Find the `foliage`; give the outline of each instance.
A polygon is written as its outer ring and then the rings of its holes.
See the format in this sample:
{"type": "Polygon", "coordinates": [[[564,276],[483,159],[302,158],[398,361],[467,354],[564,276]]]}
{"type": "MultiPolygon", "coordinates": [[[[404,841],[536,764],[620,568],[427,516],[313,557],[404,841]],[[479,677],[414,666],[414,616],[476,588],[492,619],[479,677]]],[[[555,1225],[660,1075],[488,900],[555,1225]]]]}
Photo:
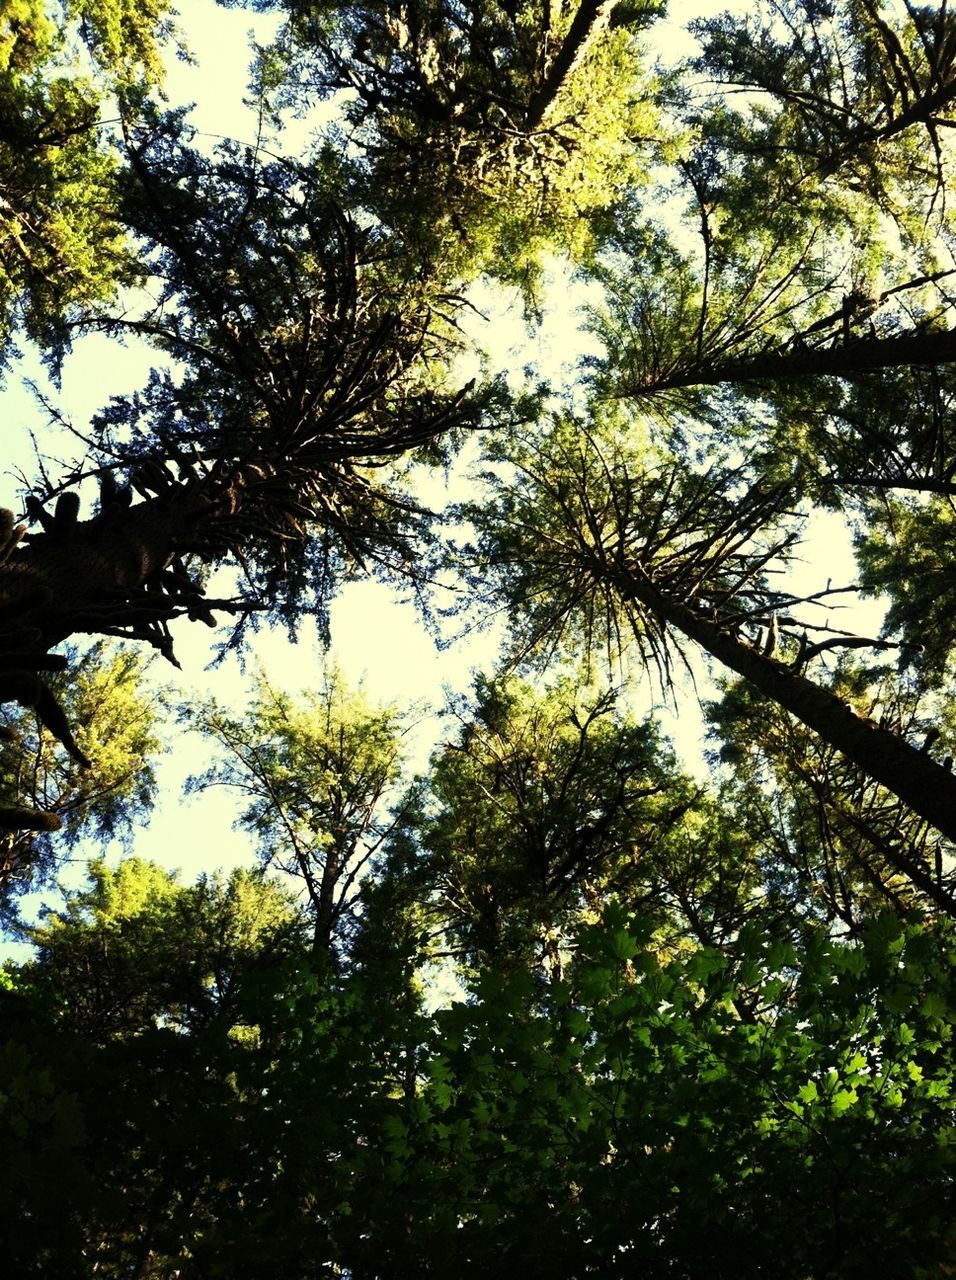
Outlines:
{"type": "Polygon", "coordinates": [[[199,1024],[177,1033],[164,1026],[92,1045],[36,1008],[30,992],[46,961],[14,977],[21,993],[3,1003],[8,1032],[4,1120],[14,1139],[5,1168],[4,1224],[25,1208],[32,1232],[47,1229],[45,1258],[71,1275],[77,1238],[84,1236],[105,1274],[120,1275],[135,1257],[159,1274],[230,1276],[333,1274],[396,1275],[427,1267],[481,1276],[496,1259],[535,1276],[696,1274],[805,1277],[824,1259],[832,1276],[903,1275],[932,1274],[952,1249],[948,1194],[952,1171],[952,943],[947,934],[879,917],[849,946],[809,929],[795,946],[746,928],[731,947],[695,949],[669,960],[655,954],[649,925],[610,905],[598,920],[577,930],[573,962],[562,979],[541,987],[525,971],[477,973],[472,997],[430,1017],[395,1013],[372,977],[329,984],[305,964],[281,964],[244,981],[244,1011],[260,1028],[251,1041],[199,1024]],[[55,1152],[60,1156],[56,1221],[38,1179],[55,1152]],[[45,1074],[31,1069],[38,1053],[46,1058],[45,1074]]]}
{"type": "Polygon", "coordinates": [[[749,114],[756,124],[757,154],[779,160],[781,149],[802,172],[825,177],[837,173],[849,189],[863,192],[910,230],[919,229],[920,193],[933,210],[947,180],[949,155],[940,127],[955,93],[953,19],[945,4],[938,9],[907,4],[898,9],[869,0],[837,5],[819,4],[814,0],[776,0],[763,12],[741,20],[727,15],[697,23],[705,47],[697,65],[721,83],[752,91],[757,99],[749,114]]]}
{"type": "Polygon", "coordinates": [[[664,688],[681,656],[681,641],[658,613],[619,589],[600,565],[634,563],[666,593],[733,616],[735,629],[752,634],[774,611],[794,603],[775,591],[766,567],[785,561],[799,537],[788,514],[789,477],[778,475],[776,485],[766,484],[749,468],[728,465],[716,450],[700,468],[683,467],[676,456],[648,441],[645,425],[627,415],[605,415],[590,423],[558,414],[536,438],[523,444],[515,434],[494,442],[481,500],[462,505],[476,537],[461,558],[477,589],[490,578],[513,612],[517,652],[549,656],[566,648],[614,661],[633,644],[646,668],[657,671],[664,688]]]}
{"type": "Polygon", "coordinates": [[[215,1021],[232,1025],[243,964],[253,955],[277,946],[298,922],[291,900],[279,887],[241,869],[224,876],[204,876],[193,886],[180,885],[175,874],[133,856],[113,870],[100,860],[89,865],[89,888],[73,894],[63,911],[48,910],[43,922],[28,932],[38,951],[34,988],[47,997],[65,1022],[97,1042],[140,1033],[154,1026],[193,1032],[215,1021]]]}
{"type": "Polygon", "coordinates": [[[358,146],[364,160],[358,183],[359,196],[389,221],[399,218],[407,236],[445,272],[473,276],[483,270],[528,289],[537,275],[541,251],[558,248],[579,256],[591,245],[588,216],[607,207],[626,185],[637,181],[665,144],[656,109],[657,85],[645,65],[640,35],[661,12],[657,2],[603,5],[586,0],[576,5],[465,3],[431,0],[424,4],[301,4],[296,0],[279,0],[259,7],[284,9],[289,23],[268,58],[271,79],[279,82],[281,100],[303,107],[336,94],[342,102],[349,146],[358,146]]]}
{"type": "MultiPolygon", "coordinates": [[[[687,833],[681,822],[694,800],[693,788],[677,772],[654,726],[624,716],[612,692],[581,689],[568,677],[541,692],[513,678],[477,682],[473,708],[460,710],[460,734],[433,757],[424,792],[403,820],[401,834],[416,847],[402,873],[415,900],[429,903],[431,915],[472,965],[487,963],[504,970],[541,964],[551,973],[559,973],[568,922],[598,908],[608,893],[627,888],[634,895],[647,888],[649,867],[661,847],[681,843],[687,833]]],[[[408,858],[401,838],[393,841],[392,858],[408,858]]]]}
{"type": "Polygon", "coordinates": [[[35,338],[56,373],[77,333],[150,344],[157,364],[141,388],[111,398],[86,431],[53,410],[58,436],[25,493],[25,518],[0,508],[0,695],[10,710],[1,735],[7,884],[50,876],[60,813],[75,816],[65,848],[134,832],[151,799],[157,730],[134,657],[55,651],[79,633],[144,642],[174,662],[173,627],[232,616],[235,648],[250,621],[327,624],[334,590],[346,577],[400,575],[416,594],[451,586],[468,621],[507,616],[506,664],[451,706],[446,739],[414,780],[401,763],[405,714],[350,691],[330,667],[319,690],[294,699],[260,677],[240,712],[211,699],[186,713],[212,744],[206,770],[190,786],[234,789],[261,868],[186,882],[142,858],[93,862],[89,882],[21,928],[35,955],[0,972],[0,1251],[13,1276],[202,1278],[465,1275],[938,1279],[952,1264],[956,713],[952,682],[953,323],[952,122],[956,33],[949,7],[861,0],[777,0],[694,22],[697,50],[681,63],[665,49],[657,4],[250,0],[284,24],[252,66],[257,142],[208,141],[157,98],[170,16],[159,0],[10,1],[0,23],[0,336],[35,338]],[[522,289],[529,322],[554,251],[601,347],[572,380],[551,388],[513,367],[496,373],[468,334],[480,276],[522,289]],[[709,781],[695,781],[655,723],[652,699],[709,678],[709,659],[731,673],[710,703],[709,781]],[[464,439],[486,428],[484,471],[464,502],[441,516],[423,505],[420,465],[451,467],[464,439]],[[868,591],[890,603],[884,627],[836,611],[868,591]],[[321,121],[300,155],[289,154],[286,109],[321,121]],[[823,523],[856,542],[847,586],[837,544],[819,547],[823,523]]]}
{"type": "Polygon", "coordinates": [[[244,716],[232,717],[213,702],[187,712],[191,720],[222,749],[223,757],[187,784],[193,792],[220,785],[238,791],[245,806],[236,823],[254,835],[264,870],[278,870],[301,881],[309,906],[315,952],[334,958],[348,941],[354,925],[354,901],[361,877],[369,872],[391,825],[385,807],[400,774],[400,720],[394,708],[373,708],[361,692],[349,692],[336,669],[328,669],[323,688],[296,701],[261,677],[244,716]]]}
{"type": "Polygon", "coordinates": [[[48,344],[62,341],[62,320],[80,306],[114,297],[118,285],[129,283],[139,275],[117,207],[118,158],[102,137],[110,90],[127,93],[143,82],[157,84],[163,76],[157,45],[172,32],[166,1],[92,0],[48,5],[39,0],[9,0],[0,19],[0,118],[3,122],[0,167],[0,353],[6,354],[13,329],[22,324],[29,336],[48,344]]]}
{"type": "MultiPolygon", "coordinates": [[[[764,844],[767,890],[785,918],[810,917],[854,935],[878,911],[939,913],[956,918],[956,899],[951,870],[952,844],[827,743],[781,712],[780,708],[739,682],[725,684],[721,700],[707,706],[713,737],[723,744],[714,754],[734,768],[728,803],[764,844]]],[[[950,730],[943,737],[937,724],[938,708],[928,704],[919,687],[884,668],[866,668],[843,661],[837,669],[834,689],[865,718],[875,717],[906,739],[920,742],[922,752],[948,759],[950,730]]]]}
{"type": "Polygon", "coordinates": [[[65,757],[32,713],[7,704],[0,715],[4,733],[0,746],[3,806],[39,810],[66,822],[55,835],[14,832],[5,834],[3,884],[6,895],[14,895],[27,885],[51,877],[63,855],[85,839],[105,843],[118,837],[128,846],[135,830],[145,821],[153,805],[156,787],[154,760],[162,748],[158,727],[167,700],[163,690],[155,686],[148,694],[143,685],[148,661],[134,651],[110,649],[101,641],[81,655],[75,648],[71,652],[73,670],[68,680],[62,672],[50,681],[76,728],[78,743],[93,762],[93,772],[84,771],[73,757],[65,757]]]}
{"type": "Polygon", "coordinates": [[[409,1107],[395,1144],[410,1172],[426,1152],[444,1155],[461,1197],[446,1218],[435,1214],[427,1256],[462,1259],[465,1274],[485,1274],[497,1253],[531,1274],[646,1274],[807,1275],[823,1256],[832,1275],[863,1275],[879,1261],[884,1273],[902,1275],[945,1256],[945,1139],[937,1146],[952,1077],[935,1055],[949,1034],[941,1003],[927,993],[944,975],[935,946],[919,930],[907,937],[895,922],[875,923],[862,948],[842,948],[811,934],[797,952],[756,932],[742,934],[732,956],[708,948],[662,965],[647,949],[647,929],[610,910],[601,922],[582,931],[573,973],[529,1008],[527,979],[486,977],[474,1005],[457,1005],[438,1018],[439,1032],[420,1117],[409,1107]],[[888,1006],[879,988],[902,955],[904,975],[888,1006]]]}
{"type": "Polygon", "coordinates": [[[13,1275],[88,1275],[88,1250],[101,1252],[103,1274],[118,1275],[145,1264],[156,1243],[172,1252],[181,1227],[191,1219],[198,1228],[202,1187],[227,1188],[243,1157],[231,1061],[257,1034],[240,1013],[240,991],[266,956],[277,957],[295,932],[295,915],[285,894],[243,871],[182,887],[163,869],[134,858],[114,870],[94,863],[90,884],[35,931],[39,960],[8,976],[4,1002],[2,1121],[8,1163],[2,1226],[5,1253],[13,1275]]]}
{"type": "Polygon", "coordinates": [[[951,606],[954,602],[954,584],[950,553],[954,517],[951,499],[931,497],[919,501],[893,495],[884,500],[884,521],[859,535],[858,540],[862,584],[872,592],[886,592],[891,601],[886,623],[904,637],[906,644],[905,655],[929,678],[943,679],[951,673],[954,641],[951,606]]]}

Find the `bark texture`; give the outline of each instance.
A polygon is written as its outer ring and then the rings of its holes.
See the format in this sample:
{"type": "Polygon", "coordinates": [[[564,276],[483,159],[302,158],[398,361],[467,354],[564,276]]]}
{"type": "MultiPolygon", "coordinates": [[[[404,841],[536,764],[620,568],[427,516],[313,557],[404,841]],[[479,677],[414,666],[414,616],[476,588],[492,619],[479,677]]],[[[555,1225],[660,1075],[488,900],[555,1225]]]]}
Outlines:
{"type": "Polygon", "coordinates": [[[727,383],[755,383],[816,376],[837,376],[848,377],[876,370],[906,366],[933,366],[956,362],[956,329],[935,332],[909,333],[887,338],[867,338],[822,348],[815,347],[766,352],[740,360],[694,365],[659,377],[651,377],[644,384],[629,383],[627,390],[630,395],[639,396],[667,390],[727,383]]]}
{"type": "Polygon", "coordinates": [[[595,36],[608,25],[615,4],[606,0],[584,0],[578,6],[568,32],[557,53],[551,61],[536,92],[529,103],[524,126],[530,132],[538,128],[566,82],[583,60],[595,36]]]}
{"type": "Polygon", "coordinates": [[[956,777],[931,758],[888,730],[855,713],[844,701],[783,663],[763,653],[682,602],[662,593],[640,567],[600,565],[595,567],[602,577],[615,574],[615,586],[623,598],[641,604],[779,704],[896,796],[948,838],[956,841],[956,777]]]}
{"type": "Polygon", "coordinates": [[[227,489],[213,497],[195,482],[173,485],[164,493],[131,506],[114,506],[94,518],[36,533],[30,542],[12,549],[0,569],[0,653],[12,651],[43,652],[77,632],[113,634],[125,626],[135,630],[141,624],[176,612],[177,597],[156,592],[154,601],[146,600],[143,590],[153,585],[175,557],[201,545],[213,522],[227,513],[236,500],[227,489]]]}

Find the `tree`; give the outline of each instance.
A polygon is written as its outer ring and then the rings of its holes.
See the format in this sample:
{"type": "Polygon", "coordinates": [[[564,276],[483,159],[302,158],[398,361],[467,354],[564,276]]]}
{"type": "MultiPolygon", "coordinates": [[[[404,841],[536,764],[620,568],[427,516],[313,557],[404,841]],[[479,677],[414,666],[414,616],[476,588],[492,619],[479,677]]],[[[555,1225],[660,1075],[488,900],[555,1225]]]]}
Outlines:
{"type": "Polygon", "coordinates": [[[167,166],[160,179],[151,168],[145,142],[134,154],[134,194],[143,230],[157,248],[156,274],[167,279],[161,309],[175,297],[180,306],[171,323],[148,316],[119,327],[153,335],[192,364],[180,384],[157,373],[144,393],[107,408],[92,472],[100,479],[99,511],[80,521],[79,473],[69,478],[50,515],[34,493],[27,500],[28,513],[41,527],[22,544],[25,527],[6,514],[0,589],[8,698],[44,698],[42,681],[30,673],[49,668],[46,650],[79,630],[146,641],[173,658],[169,621],[185,616],[214,625],[214,606],[242,615],[259,608],[292,623],[305,609],[323,611],[338,570],[366,559],[409,564],[411,528],[426,516],[388,484],[375,486],[368,474],[451,430],[480,421],[496,392],[442,391],[439,364],[447,348],[429,289],[393,270],[388,248],[374,228],[363,234],[332,200],[323,177],[289,165],[262,166],[255,155],[211,165],[162,136],[154,142],[167,166]],[[198,570],[229,558],[242,570],[247,584],[236,598],[207,601],[198,570]],[[200,226],[205,234],[203,255],[193,248],[200,226]],[[299,298],[297,316],[290,320],[289,298],[299,298]]]}
{"type": "MultiPolygon", "coordinates": [[[[721,700],[707,708],[716,737],[723,742],[718,756],[734,768],[734,780],[728,802],[733,812],[748,815],[747,825],[760,833],[765,847],[771,893],[784,900],[786,916],[820,915],[830,927],[841,926],[854,935],[876,911],[895,911],[905,918],[917,912],[937,912],[952,918],[956,913],[951,870],[952,845],[918,815],[841,756],[840,752],[743,683],[726,683],[721,700]]],[[[878,717],[882,724],[910,742],[922,736],[921,752],[941,754],[947,750],[935,725],[921,714],[921,692],[885,669],[866,668],[843,661],[834,674],[834,691],[866,718],[878,717]]]]}
{"type": "Polygon", "coordinates": [[[782,379],[833,375],[853,377],[870,369],[952,362],[951,217],[943,198],[951,163],[939,112],[956,90],[952,74],[953,22],[945,4],[938,15],[909,6],[902,24],[870,2],[827,5],[777,0],[744,19],[728,15],[695,24],[704,49],[693,68],[706,76],[705,87],[680,87],[675,110],[690,134],[679,158],[655,180],[649,198],[629,191],[617,208],[595,268],[607,294],[598,327],[608,346],[606,393],[646,398],[692,386],[773,384],[782,379]],[[661,206],[676,208],[684,225],[657,212],[661,206]]]}
{"type": "Polygon", "coordinates": [[[51,705],[61,705],[68,723],[76,726],[73,754],[64,759],[42,717],[51,708],[45,702],[36,714],[7,707],[3,712],[0,763],[3,781],[0,825],[5,830],[0,882],[5,908],[26,885],[50,880],[64,852],[73,849],[83,838],[105,842],[118,836],[127,843],[152,807],[156,784],[153,762],[162,745],[157,733],[166,698],[162,688],[147,694],[142,684],[147,664],[135,651],[109,651],[102,641],[80,655],[75,648],[64,655],[63,671],[50,678],[51,705]],[[68,665],[73,668],[69,680],[64,673],[68,665]]]}
{"type": "Polygon", "coordinates": [[[642,723],[624,715],[612,691],[582,690],[567,676],[540,692],[514,678],[478,679],[472,708],[459,708],[460,733],[433,757],[424,788],[401,821],[389,853],[401,863],[406,895],[423,905],[453,952],[472,968],[485,964],[496,969],[538,967],[559,976],[569,928],[584,914],[599,913],[607,899],[620,892],[649,909],[662,901],[661,872],[693,841],[690,835],[701,797],[677,769],[653,722],[642,723]]]}
{"type": "Polygon", "coordinates": [[[48,992],[61,1020],[99,1042],[118,1036],[129,1037],[154,1027],[198,1031],[217,1021],[231,1027],[236,1020],[242,970],[256,954],[282,946],[284,937],[294,934],[300,922],[290,897],[276,884],[241,869],[224,876],[203,876],[194,886],[179,885],[176,875],[133,856],[113,869],[100,860],[90,864],[88,888],[74,892],[63,911],[48,911],[42,923],[29,931],[38,953],[35,967],[27,970],[38,994],[48,992]]]}
{"type": "Polygon", "coordinates": [[[243,1099],[234,1074],[255,1044],[258,1032],[250,1017],[263,970],[276,965],[297,936],[298,915],[282,891],[244,870],[186,885],[153,864],[134,858],[113,869],[94,863],[89,882],[33,932],[38,948],[36,961],[4,977],[2,1066],[5,1194],[0,1226],[7,1262],[14,1274],[84,1275],[92,1252],[103,1275],[156,1274],[215,1227],[217,1196],[227,1205],[244,1162],[245,1130],[257,1120],[259,1098],[243,1099]]]}
{"type": "MultiPolygon", "coordinates": [[[[290,164],[264,165],[227,147],[221,163],[212,164],[160,134],[133,151],[135,177],[130,216],[157,251],[152,269],[166,284],[155,315],[94,323],[150,336],[191,365],[181,383],[157,373],[142,394],[113,403],[98,421],[101,461],[92,471],[104,481],[98,516],[80,522],[74,492],[60,494],[58,519],[30,509],[42,527],[25,549],[12,551],[3,574],[11,612],[29,591],[53,590],[50,608],[20,606],[48,643],[68,635],[77,625],[70,612],[100,606],[102,627],[158,632],[168,616],[177,616],[202,589],[179,570],[180,586],[152,601],[141,600],[142,588],[184,555],[203,553],[208,563],[233,550],[263,557],[262,578],[250,586],[270,601],[303,556],[309,520],[339,534],[338,556],[382,555],[402,547],[402,525],[415,511],[361,474],[478,417],[481,401],[435,388],[443,342],[428,291],[378,265],[390,250],[374,230],[364,236],[338,208],[327,180],[290,164]],[[130,491],[117,485],[114,472],[126,473],[145,501],[130,505],[130,491]],[[98,595],[109,591],[120,594],[112,619],[98,595]],[[83,583],[73,555],[80,543],[88,566],[83,583]],[[175,297],[181,307],[169,322],[158,318],[175,297]],[[65,561],[70,563],[72,591],[64,592],[65,561]],[[164,467],[178,465],[179,479],[164,467]]],[[[319,564],[337,557],[330,548],[319,564]]]]}
{"type": "Polygon", "coordinates": [[[862,582],[872,592],[884,592],[891,602],[887,621],[903,638],[927,679],[945,680],[950,670],[954,636],[947,605],[953,600],[949,555],[952,509],[949,499],[932,497],[919,501],[907,501],[905,495],[887,495],[882,503],[884,518],[878,525],[875,521],[857,540],[862,582]]]}
{"type": "MultiPolygon", "coordinates": [[[[558,247],[579,255],[591,246],[588,216],[607,207],[627,183],[642,180],[644,170],[667,144],[656,113],[657,83],[643,61],[639,35],[662,11],[656,0],[638,4],[583,2],[572,5],[487,3],[363,4],[302,4],[295,0],[269,0],[268,7],[288,13],[287,26],[267,58],[268,78],[278,81],[280,99],[303,107],[342,94],[349,144],[359,144],[366,160],[358,177],[359,197],[401,228],[429,261],[439,260],[471,277],[484,270],[529,289],[537,276],[541,251],[558,247]]],[[[341,143],[341,129],[330,140],[341,143]]]]}
{"type": "Polygon", "coordinates": [[[895,213],[905,201],[906,187],[935,181],[937,195],[945,183],[947,152],[941,133],[947,126],[945,110],[955,97],[953,18],[945,3],[937,9],[905,3],[905,13],[869,0],[848,4],[819,6],[810,0],[773,0],[765,12],[741,19],[726,15],[696,24],[704,46],[697,65],[721,83],[758,94],[762,110],[751,117],[759,122],[759,151],[768,156],[782,140],[804,170],[824,176],[840,171],[895,213]],[[894,150],[910,170],[906,184],[893,181],[900,171],[885,155],[894,150]]]}
{"type": "MultiPolygon", "coordinates": [[[[63,954],[82,954],[85,937],[143,939],[178,972],[189,933],[155,928],[184,889],[172,890],[141,864],[110,880],[102,921],[69,911],[36,964],[14,974],[16,994],[0,1002],[7,1035],[1,1120],[6,1137],[1,1225],[8,1259],[76,1275],[94,1248],[102,1274],[263,1275],[397,1275],[429,1266],[479,1276],[504,1256],[534,1276],[644,1273],[805,1277],[821,1264],[835,1277],[896,1276],[933,1275],[952,1250],[951,1070],[943,1050],[952,1013],[952,940],[948,933],[879,916],[851,944],[806,927],[795,943],[769,938],[755,921],[729,948],[697,947],[662,957],[651,924],[615,905],[573,933],[570,961],[560,980],[538,984],[526,968],[477,972],[470,998],[426,1018],[396,1011],[364,976],[325,982],[291,956],[248,969],[225,1021],[186,1019],[176,1030],[135,1017],[103,1039],[57,995],[72,970],[53,965],[58,932],[63,954]],[[52,999],[59,1027],[36,999],[41,991],[52,999]],[[415,1044],[415,1071],[407,1075],[407,1039],[415,1044]],[[251,1021],[252,1035],[222,1034],[251,1021]]],[[[177,1011],[161,966],[149,967],[156,1007],[177,1011]]]]}
{"type": "Polygon", "coordinates": [[[565,631],[582,637],[587,648],[603,643],[611,654],[629,632],[644,663],[656,665],[663,686],[670,685],[674,656],[682,656],[679,637],[692,641],[790,712],[949,838],[956,838],[956,783],[947,769],[888,729],[856,713],[834,691],[800,673],[810,658],[835,648],[886,643],[837,634],[776,657],[778,614],[796,634],[808,635],[814,625],[785,613],[808,602],[769,585],[767,571],[790,555],[798,535],[780,524],[792,491],[785,481],[772,487],[759,478],[750,485],[745,470],[714,467],[702,475],[687,474],[665,457],[656,466],[631,446],[581,430],[576,422],[558,419],[548,440],[537,440],[530,452],[513,442],[507,451],[516,476],[489,475],[493,501],[466,509],[480,534],[473,574],[477,585],[492,569],[526,646],[554,645],[565,631]]]}
{"type": "Polygon", "coordinates": [[[329,669],[322,688],[297,701],[275,688],[261,675],[248,711],[237,719],[212,702],[189,713],[191,721],[221,747],[223,757],[189,782],[189,789],[197,792],[216,785],[236,789],[246,804],[238,824],[255,835],[263,870],[280,871],[300,881],[308,904],[314,953],[334,961],[347,947],[355,925],[354,908],[362,877],[369,873],[394,823],[386,808],[401,773],[401,722],[395,708],[373,708],[362,694],[348,691],[338,671],[329,669]]]}
{"type": "MultiPolygon", "coordinates": [[[[107,0],[70,9],[96,94],[61,69],[71,37],[36,47],[9,21],[13,107],[34,131],[44,91],[78,127],[113,92],[120,125],[64,154],[24,149],[42,217],[67,219],[75,179],[78,274],[42,293],[55,253],[33,278],[9,237],[10,291],[55,368],[72,339],[92,331],[151,342],[159,365],[139,391],[111,400],[77,438],[84,456],[24,478],[24,519],[0,517],[0,699],[31,708],[78,769],[92,756],[65,646],[77,633],[141,641],[174,660],[173,624],[232,617],[235,647],[254,625],[314,618],[325,632],[331,593],[348,576],[401,575],[421,595],[432,578],[511,616],[510,669],[482,679],[423,777],[401,794],[395,713],[346,694],[335,679],[305,704],[261,684],[241,715],[210,702],[196,716],[225,749],[198,784],[235,786],[264,862],[299,876],[305,900],[249,871],[186,885],[141,859],[105,866],[34,927],[35,960],[3,971],[0,989],[0,1244],[7,1267],[22,1275],[180,1276],[185,1280],[525,1273],[530,1276],[939,1277],[952,1257],[953,962],[954,712],[946,571],[952,490],[952,217],[945,203],[955,42],[948,7],[784,0],[699,24],[700,56],[684,66],[649,69],[656,8],[621,4],[271,4],[288,18],[276,47],[257,51],[260,139],[207,149],[178,111],[149,102],[145,25],[160,13],[107,0]],[[557,248],[575,263],[604,346],[579,382],[554,388],[461,373],[468,285],[483,271],[533,296],[544,254],[557,248]],[[623,683],[636,668],[676,698],[681,670],[700,676],[696,650],[732,673],[711,709],[713,784],[691,782],[651,719],[572,673],[607,657],[623,683]],[[893,612],[877,635],[828,611],[858,590],[787,577],[820,510],[855,520],[862,589],[889,593],[893,612]],[[466,431],[491,428],[487,484],[441,526],[416,498],[415,467],[450,463],[466,431]],[[287,156],[279,111],[334,104],[340,112],[302,156],[287,156]],[[103,230],[103,269],[88,266],[94,226],[103,230]]],[[[73,767],[50,809],[11,791],[11,844],[86,787],[73,767]]],[[[129,793],[88,810],[92,824],[130,811],[129,793]]]]}
{"type": "Polygon", "coordinates": [[[83,306],[112,297],[118,288],[140,277],[117,205],[118,162],[115,152],[100,134],[107,131],[102,118],[112,92],[128,95],[158,84],[163,75],[157,45],[171,34],[170,10],[163,0],[150,0],[142,5],[123,0],[83,0],[45,5],[35,0],[11,0],[0,19],[0,116],[4,134],[0,149],[0,355],[6,360],[15,330],[22,326],[27,335],[47,346],[62,342],[64,322],[83,306]]]}

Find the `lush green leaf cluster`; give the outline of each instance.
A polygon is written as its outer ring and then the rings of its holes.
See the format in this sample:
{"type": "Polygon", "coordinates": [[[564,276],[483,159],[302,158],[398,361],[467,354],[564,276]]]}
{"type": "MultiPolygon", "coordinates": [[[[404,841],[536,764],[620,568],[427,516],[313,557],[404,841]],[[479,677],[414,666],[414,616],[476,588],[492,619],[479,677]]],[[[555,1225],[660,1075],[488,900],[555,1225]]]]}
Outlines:
{"type": "Polygon", "coordinates": [[[5,350],[15,326],[21,324],[29,336],[53,345],[63,340],[62,322],[81,308],[113,298],[119,285],[130,283],[139,273],[117,205],[118,156],[108,142],[115,129],[115,102],[163,78],[158,45],[172,33],[168,6],[161,0],[140,4],[122,0],[86,0],[48,5],[41,0],[9,0],[0,16],[0,194],[0,332],[5,350]]]}
{"type": "Polygon", "coordinates": [[[120,1275],[137,1262],[158,1275],[213,1276],[402,1275],[421,1270],[485,1276],[492,1265],[537,1276],[812,1275],[824,1261],[832,1277],[932,1275],[951,1247],[953,952],[948,932],[877,916],[855,944],[838,943],[811,929],[794,946],[748,927],[731,948],[695,948],[671,959],[656,950],[652,926],[615,905],[578,931],[566,975],[542,988],[524,971],[480,970],[469,998],[431,1016],[394,1006],[375,972],[338,980],[293,956],[275,963],[283,910],[238,883],[176,887],[140,863],[111,876],[101,870],[79,918],[58,920],[42,931],[40,960],[16,973],[3,1005],[7,1033],[3,1086],[5,1251],[28,1274],[86,1275],[77,1252],[81,1240],[102,1274],[120,1275]],[[43,1013],[45,993],[83,975],[88,949],[107,947],[139,968],[139,999],[118,1011],[86,1001],[43,1013]],[[230,983],[223,985],[221,930],[228,922],[230,983]],[[184,950],[170,919],[188,925],[196,950],[184,950]]]}

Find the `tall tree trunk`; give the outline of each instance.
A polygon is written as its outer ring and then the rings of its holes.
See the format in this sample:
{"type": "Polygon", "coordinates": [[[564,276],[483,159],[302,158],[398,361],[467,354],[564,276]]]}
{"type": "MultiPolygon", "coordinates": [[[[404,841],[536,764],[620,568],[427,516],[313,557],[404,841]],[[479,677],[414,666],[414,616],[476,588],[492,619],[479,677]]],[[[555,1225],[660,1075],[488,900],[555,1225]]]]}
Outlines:
{"type": "MultiPolygon", "coordinates": [[[[38,534],[34,541],[13,551],[0,567],[0,608],[16,632],[36,630],[41,634],[24,647],[30,651],[44,650],[77,632],[98,632],[98,619],[105,629],[123,625],[137,615],[128,598],[168,565],[176,553],[186,550],[204,523],[216,514],[218,503],[186,485],[178,485],[170,493],[63,528],[38,534]]],[[[0,650],[6,647],[4,633],[0,630],[0,650]]]]}
{"type": "MultiPolygon", "coordinates": [[[[186,614],[210,621],[201,587],[177,566],[178,578],[162,574],[177,558],[197,554],[208,564],[250,543],[250,511],[257,503],[256,485],[268,483],[261,468],[236,466],[202,477],[174,480],[165,468],[151,462],[141,471],[144,500],[130,505],[128,490],[112,499],[98,515],[85,521],[76,520],[77,502],[57,506],[56,516],[43,518],[43,529],[21,544],[17,530],[0,549],[0,657],[7,652],[39,654],[77,633],[116,635],[121,630],[149,630],[149,622],[186,614]]],[[[215,607],[235,609],[235,603],[222,601],[215,607]]]]}
{"type": "MultiPolygon", "coordinates": [[[[613,0],[583,0],[578,6],[568,32],[557,53],[546,67],[541,83],[530,100],[523,127],[529,132],[536,130],[566,81],[580,63],[595,35],[608,24],[614,6],[613,0]]],[[[548,39],[548,32],[542,38],[548,39]]]]}
{"type": "Polygon", "coordinates": [[[626,395],[638,396],[680,388],[728,383],[758,383],[786,379],[828,375],[846,377],[879,369],[906,366],[929,366],[956,363],[956,330],[911,332],[889,338],[852,340],[847,344],[828,347],[770,351],[744,359],[692,366],[657,378],[651,377],[645,383],[629,382],[625,384],[626,395]]]}
{"type": "Polygon", "coordinates": [[[594,574],[614,586],[623,599],[637,602],[693,641],[799,719],[948,838],[956,841],[956,776],[893,733],[856,714],[842,699],[775,659],[765,655],[682,602],[660,591],[639,566],[617,565],[595,558],[591,567],[594,574]]]}
{"type": "MultiPolygon", "coordinates": [[[[84,768],[91,764],[78,745],[64,712],[41,674],[63,668],[66,659],[47,651],[75,633],[111,635],[149,642],[175,663],[168,621],[184,615],[215,624],[200,587],[177,562],[175,574],[163,572],[182,554],[209,547],[213,539],[226,536],[230,518],[238,514],[242,484],[237,478],[175,481],[157,467],[153,478],[162,491],[133,506],[116,496],[96,518],[78,522],[79,499],[69,493],[59,500],[55,515],[42,517],[43,529],[24,545],[20,542],[23,526],[13,529],[11,512],[3,510],[0,537],[0,702],[13,701],[35,709],[38,719],[84,768]]],[[[0,810],[0,832],[51,830],[59,826],[57,816],[20,808],[0,810]]],[[[16,871],[16,863],[0,865],[0,884],[16,871]]],[[[234,610],[234,601],[216,603],[234,610]]]]}
{"type": "Polygon", "coordinates": [[[890,476],[860,475],[835,477],[830,483],[837,488],[862,487],[889,491],[900,490],[922,492],[945,496],[956,496],[956,482],[925,477],[907,478],[890,476]]]}

